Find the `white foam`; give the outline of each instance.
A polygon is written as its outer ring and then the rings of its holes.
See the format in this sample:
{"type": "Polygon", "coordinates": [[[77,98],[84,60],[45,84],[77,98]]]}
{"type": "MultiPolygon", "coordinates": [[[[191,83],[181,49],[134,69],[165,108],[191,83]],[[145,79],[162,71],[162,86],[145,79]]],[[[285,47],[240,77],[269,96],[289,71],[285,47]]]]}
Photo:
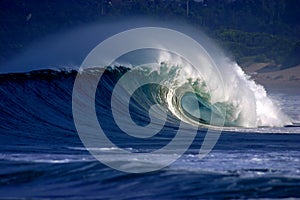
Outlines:
{"type": "MultiPolygon", "coordinates": [[[[231,61],[225,57],[212,58],[215,62],[217,69],[206,69],[205,66],[200,66],[200,69],[196,70],[185,61],[174,57],[163,51],[159,59],[159,62],[168,63],[168,67],[182,66],[182,69],[174,82],[177,83],[176,87],[177,87],[186,83],[188,79],[197,80],[197,79],[204,80],[208,86],[211,97],[211,104],[223,103],[232,107],[234,111],[230,113],[226,120],[231,120],[238,126],[252,128],[264,126],[273,127],[282,127],[286,125],[292,124],[290,119],[282,112],[278,106],[276,106],[268,96],[264,87],[254,82],[250,76],[246,75],[239,65],[231,61]],[[221,83],[219,75],[221,75],[222,82],[221,83]]],[[[168,102],[171,103],[171,98],[168,98],[168,102]]]]}

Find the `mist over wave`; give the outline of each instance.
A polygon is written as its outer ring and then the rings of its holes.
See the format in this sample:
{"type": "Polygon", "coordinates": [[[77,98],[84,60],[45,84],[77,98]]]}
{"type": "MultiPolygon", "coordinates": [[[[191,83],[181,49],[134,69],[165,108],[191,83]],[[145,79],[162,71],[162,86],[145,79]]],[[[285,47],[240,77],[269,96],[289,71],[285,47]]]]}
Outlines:
{"type": "MultiPolygon", "coordinates": [[[[147,51],[130,53],[122,56],[112,64],[112,67],[117,66],[122,66],[136,73],[136,81],[144,79],[149,79],[158,80],[162,83],[167,83],[169,90],[150,91],[146,98],[154,97],[155,100],[160,99],[159,104],[164,103],[172,114],[183,121],[197,125],[210,124],[212,116],[226,119],[223,125],[252,128],[264,126],[273,127],[280,127],[291,124],[291,120],[268,98],[266,91],[263,86],[257,84],[247,75],[246,75],[238,64],[232,61],[206,36],[202,33],[186,25],[167,23],[148,20],[125,20],[120,22],[96,24],[82,27],[50,37],[43,41],[35,44],[28,48],[26,52],[7,63],[1,69],[2,72],[9,71],[26,71],[34,69],[59,69],[63,67],[69,69],[78,69],[84,58],[93,47],[109,36],[130,28],[134,28],[144,26],[162,26],[175,29],[187,34],[197,41],[207,52],[218,69],[212,69],[205,66],[205,63],[199,63],[203,66],[192,66],[188,61],[181,57],[168,52],[157,51],[147,51]],[[144,63],[155,63],[151,65],[147,65],[139,66],[144,63]],[[195,93],[197,98],[192,97],[190,93],[195,93]],[[191,88],[187,90],[187,86],[191,88]]],[[[137,98],[137,103],[144,101],[137,98]]],[[[103,68],[107,66],[96,66],[99,68],[103,68]]],[[[203,56],[200,52],[199,57],[203,56]]]]}
{"type": "Polygon", "coordinates": [[[134,17],[120,18],[103,20],[103,22],[97,22],[74,27],[73,29],[63,30],[46,35],[44,38],[34,41],[30,44],[20,53],[15,55],[13,58],[6,62],[0,64],[0,73],[23,72],[34,70],[54,68],[69,68],[78,69],[86,56],[95,46],[111,36],[126,30],[142,27],[165,27],[180,31],[199,39],[202,40],[201,45],[212,43],[209,38],[205,36],[202,32],[187,24],[187,21],[173,20],[163,21],[145,17],[138,19],[134,17]]]}

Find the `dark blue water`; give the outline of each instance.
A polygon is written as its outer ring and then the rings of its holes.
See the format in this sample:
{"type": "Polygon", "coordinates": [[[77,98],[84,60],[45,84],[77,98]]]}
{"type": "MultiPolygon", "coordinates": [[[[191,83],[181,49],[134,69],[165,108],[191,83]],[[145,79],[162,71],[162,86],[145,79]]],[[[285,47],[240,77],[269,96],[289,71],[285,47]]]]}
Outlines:
{"type": "MultiPolygon", "coordinates": [[[[0,198],[19,198],[24,197],[49,198],[104,199],[192,199],[223,198],[271,198],[300,197],[299,191],[300,187],[300,131],[296,128],[281,128],[235,129],[223,132],[214,149],[203,159],[199,159],[197,155],[207,130],[200,127],[194,141],[185,154],[173,164],[158,171],[139,174],[132,174],[118,171],[104,165],[93,157],[84,147],[77,133],[72,116],[72,90],[77,71],[59,71],[45,70],[28,73],[0,75],[0,122],[0,198]]],[[[98,119],[108,137],[120,147],[129,149],[137,152],[152,151],[160,148],[170,142],[176,133],[179,121],[169,116],[169,120],[162,131],[150,139],[134,139],[125,135],[120,129],[116,128],[110,109],[110,97],[112,89],[123,71],[106,72],[101,80],[96,97],[96,108],[98,119]]],[[[136,102],[132,101],[130,109],[136,115],[132,118],[137,124],[145,125],[150,122],[145,111],[139,109],[136,102]]],[[[148,90],[152,90],[155,86],[142,89],[146,94],[148,90]]],[[[297,102],[297,98],[291,95],[292,103],[297,102]]],[[[98,148],[98,152],[111,150],[98,148]]],[[[285,106],[290,109],[288,100],[285,106]]],[[[289,95],[283,98],[289,100],[289,95]]]]}

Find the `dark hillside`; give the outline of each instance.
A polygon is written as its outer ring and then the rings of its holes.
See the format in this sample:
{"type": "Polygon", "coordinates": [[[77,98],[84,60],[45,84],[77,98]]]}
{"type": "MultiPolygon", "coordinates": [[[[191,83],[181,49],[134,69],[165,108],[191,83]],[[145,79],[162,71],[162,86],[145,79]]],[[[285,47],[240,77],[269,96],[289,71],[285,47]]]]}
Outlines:
{"type": "Polygon", "coordinates": [[[83,24],[98,21],[117,16],[131,16],[135,15],[144,16],[152,16],[167,20],[171,18],[178,18],[186,20],[194,24],[198,27],[206,30],[210,36],[218,40],[222,47],[229,51],[239,63],[250,62],[260,62],[271,61],[286,67],[292,66],[300,63],[299,51],[300,31],[300,5],[298,0],[280,0],[276,1],[268,0],[229,0],[225,1],[219,0],[173,0],[113,0],[109,1],[101,0],[45,0],[41,1],[33,0],[0,0],[0,62],[3,62],[22,50],[33,41],[60,30],[67,29],[83,24]]]}

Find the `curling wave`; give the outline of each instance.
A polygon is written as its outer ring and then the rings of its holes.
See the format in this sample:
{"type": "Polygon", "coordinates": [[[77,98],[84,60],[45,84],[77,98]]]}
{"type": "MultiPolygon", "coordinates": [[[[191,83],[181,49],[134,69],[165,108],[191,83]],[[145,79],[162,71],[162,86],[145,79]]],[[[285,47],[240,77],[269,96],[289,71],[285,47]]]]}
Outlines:
{"type": "MultiPolygon", "coordinates": [[[[157,104],[168,111],[172,116],[188,123],[200,126],[215,126],[214,121],[219,121],[214,118],[225,119],[224,126],[229,127],[245,127],[249,128],[262,127],[280,127],[291,124],[290,120],[268,97],[266,91],[263,86],[257,84],[248,76],[243,71],[238,65],[225,59],[216,64],[221,66],[219,70],[221,74],[213,74],[216,72],[205,73],[196,69],[185,60],[173,54],[164,52],[160,52],[158,57],[156,63],[146,64],[135,66],[130,64],[112,65],[106,69],[114,74],[118,74],[119,78],[129,71],[134,80],[124,83],[127,85],[143,82],[146,78],[148,82],[153,82],[157,83],[144,86],[140,90],[136,90],[130,99],[134,102],[133,109],[142,115],[141,119],[147,119],[149,109],[153,104],[157,104]],[[221,83],[219,77],[221,75],[221,83]]],[[[97,70],[104,70],[97,68],[88,68],[80,73],[85,73],[96,74],[97,70]]],[[[105,83],[105,87],[109,87],[110,92],[113,88],[112,86],[105,83]]],[[[117,95],[117,99],[122,99],[122,94],[117,95]]],[[[156,117],[160,117],[158,111],[156,117]]]]}

